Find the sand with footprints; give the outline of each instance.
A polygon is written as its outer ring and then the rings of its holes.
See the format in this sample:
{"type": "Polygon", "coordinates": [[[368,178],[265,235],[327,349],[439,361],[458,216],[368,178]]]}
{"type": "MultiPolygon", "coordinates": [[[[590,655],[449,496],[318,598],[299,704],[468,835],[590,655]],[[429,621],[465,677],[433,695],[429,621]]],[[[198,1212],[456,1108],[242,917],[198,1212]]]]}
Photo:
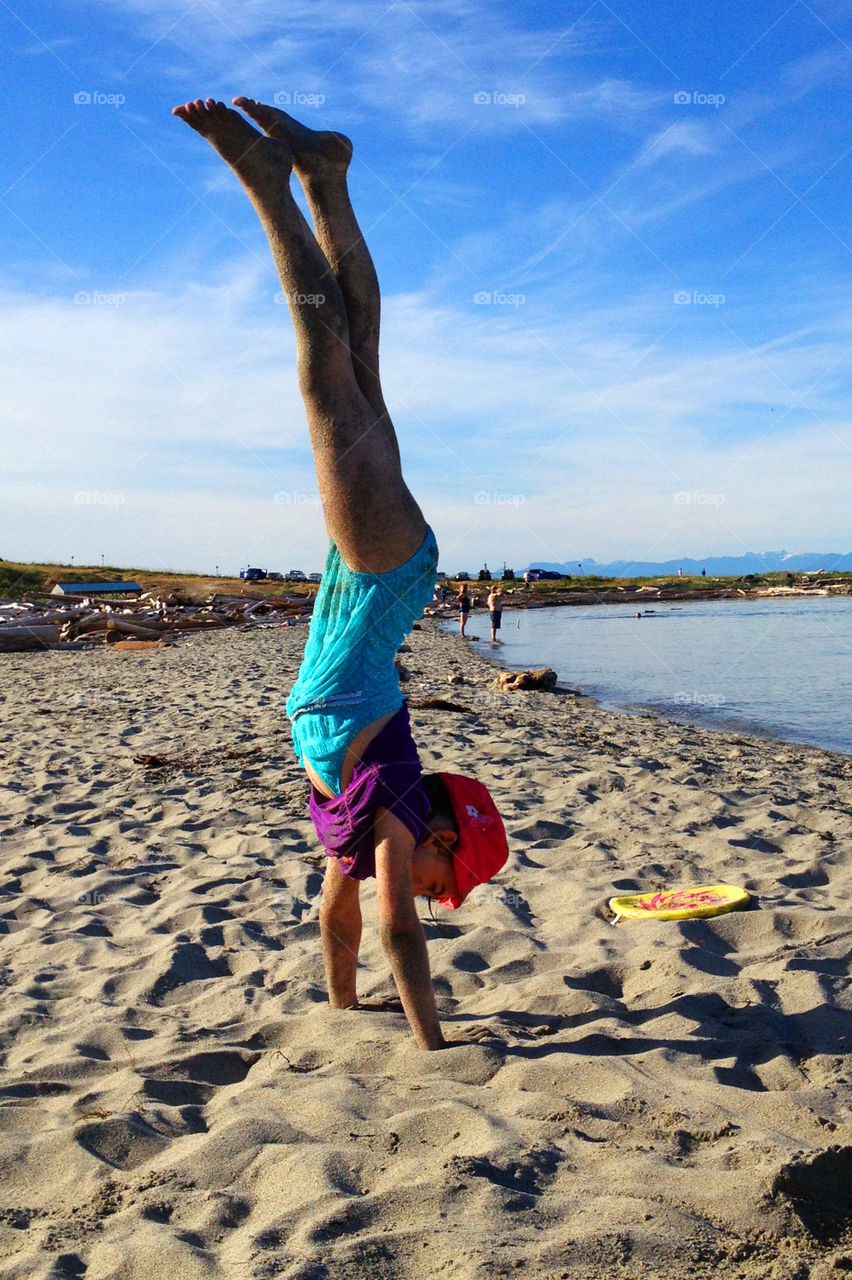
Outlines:
{"type": "Polygon", "coordinates": [[[847,971],[852,927],[852,758],[605,711],[567,693],[497,693],[493,667],[426,622],[403,655],[406,693],[425,767],[478,773],[499,799],[511,841],[508,867],[457,913],[423,913],[445,1033],[455,1045],[435,1055],[414,1050],[376,935],[374,894],[366,889],[359,1012],[330,1012],[325,1002],[317,916],[322,867],[307,814],[307,786],[293,758],[283,708],[306,635],[301,627],[190,637],[158,653],[44,653],[3,659],[0,950],[0,1276],[116,1280],[277,1277],[322,1280],[662,1277],[711,1276],[823,1280],[851,1269],[852,1171],[852,989],[847,971]],[[611,924],[606,902],[614,893],[726,880],[751,890],[754,909],[709,920],[611,924]]]}

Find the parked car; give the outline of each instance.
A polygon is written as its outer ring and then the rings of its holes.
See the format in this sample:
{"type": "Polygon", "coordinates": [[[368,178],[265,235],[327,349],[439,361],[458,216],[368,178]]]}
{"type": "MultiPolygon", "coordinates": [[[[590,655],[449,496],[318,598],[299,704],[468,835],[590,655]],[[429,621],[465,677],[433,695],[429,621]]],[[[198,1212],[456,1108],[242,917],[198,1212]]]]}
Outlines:
{"type": "Polygon", "coordinates": [[[312,582],[319,583],[322,579],[322,574],[318,572],[314,572],[309,575],[308,580],[312,582]]]}
{"type": "Polygon", "coordinates": [[[270,580],[279,581],[283,580],[283,573],[276,571],[269,571],[266,576],[270,580]]]}
{"type": "Polygon", "coordinates": [[[307,578],[304,572],[298,569],[291,569],[287,575],[287,579],[291,581],[307,581],[307,578]]]}
{"type": "Polygon", "coordinates": [[[447,576],[445,572],[438,570],[435,574],[436,580],[445,580],[447,576]]]}
{"type": "Polygon", "coordinates": [[[502,581],[515,581],[515,574],[513,569],[509,568],[504,568],[502,575],[502,581]]]}
{"type": "Polygon", "coordinates": [[[570,575],[566,575],[555,571],[549,571],[538,568],[534,568],[525,572],[524,577],[525,582],[545,580],[555,581],[566,580],[570,580],[570,575]]]}
{"type": "Polygon", "coordinates": [[[468,572],[464,571],[460,571],[456,574],[455,579],[457,581],[462,581],[466,582],[470,581],[470,576],[468,572]]]}
{"type": "Polygon", "coordinates": [[[265,570],[261,568],[250,567],[240,571],[240,578],[249,581],[256,581],[266,579],[267,575],[265,570]]]}

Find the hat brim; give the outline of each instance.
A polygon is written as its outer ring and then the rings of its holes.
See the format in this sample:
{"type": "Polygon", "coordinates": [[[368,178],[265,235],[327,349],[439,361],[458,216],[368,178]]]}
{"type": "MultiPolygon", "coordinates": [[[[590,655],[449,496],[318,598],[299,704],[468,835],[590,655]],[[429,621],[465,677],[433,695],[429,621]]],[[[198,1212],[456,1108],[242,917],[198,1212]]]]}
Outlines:
{"type": "Polygon", "coordinates": [[[458,834],[453,850],[454,868],[458,893],[436,901],[447,910],[456,910],[461,906],[473,888],[491,879],[505,864],[508,858],[508,847],[502,820],[486,788],[475,780],[458,775],[440,773],[439,777],[443,780],[452,806],[458,834]],[[487,797],[489,805],[498,824],[494,835],[499,831],[499,837],[494,846],[494,852],[489,859],[490,864],[485,875],[481,874],[481,848],[471,836],[472,829],[465,802],[465,796],[456,790],[454,783],[477,788],[476,799],[481,803],[481,796],[487,797]]]}

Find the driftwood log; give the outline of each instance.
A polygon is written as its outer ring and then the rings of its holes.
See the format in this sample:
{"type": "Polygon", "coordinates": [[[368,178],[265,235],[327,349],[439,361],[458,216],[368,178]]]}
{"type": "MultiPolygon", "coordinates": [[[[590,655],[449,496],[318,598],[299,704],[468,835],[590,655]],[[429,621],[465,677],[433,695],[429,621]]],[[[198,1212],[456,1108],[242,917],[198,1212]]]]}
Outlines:
{"type": "Polygon", "coordinates": [[[17,652],[44,648],[59,641],[61,628],[57,625],[40,625],[36,624],[14,625],[4,624],[0,629],[0,652],[17,652]]]}
{"type": "Polygon", "coordinates": [[[557,682],[557,673],[550,668],[540,668],[531,670],[515,672],[509,671],[501,672],[494,681],[494,687],[503,691],[528,690],[540,690],[549,691],[553,689],[557,682]]]}
{"type": "Polygon", "coordinates": [[[160,629],[158,628],[133,622],[125,618],[113,617],[108,618],[105,639],[109,641],[116,637],[126,635],[145,640],[160,640],[160,629]]]}
{"type": "Polygon", "coordinates": [[[117,641],[112,646],[113,649],[123,651],[133,651],[157,649],[162,649],[168,647],[167,641],[163,640],[134,640],[126,639],[117,641]]]}

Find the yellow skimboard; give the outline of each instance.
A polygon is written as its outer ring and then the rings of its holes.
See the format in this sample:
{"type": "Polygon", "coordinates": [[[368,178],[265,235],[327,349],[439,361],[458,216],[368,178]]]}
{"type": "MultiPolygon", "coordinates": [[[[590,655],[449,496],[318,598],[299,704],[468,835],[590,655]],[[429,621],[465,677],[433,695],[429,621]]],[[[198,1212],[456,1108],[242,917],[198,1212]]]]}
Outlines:
{"type": "Polygon", "coordinates": [[[614,924],[622,918],[676,920],[712,916],[746,908],[751,900],[746,890],[736,886],[722,884],[701,886],[678,890],[665,890],[654,893],[614,897],[609,900],[609,906],[615,916],[614,924]]]}

